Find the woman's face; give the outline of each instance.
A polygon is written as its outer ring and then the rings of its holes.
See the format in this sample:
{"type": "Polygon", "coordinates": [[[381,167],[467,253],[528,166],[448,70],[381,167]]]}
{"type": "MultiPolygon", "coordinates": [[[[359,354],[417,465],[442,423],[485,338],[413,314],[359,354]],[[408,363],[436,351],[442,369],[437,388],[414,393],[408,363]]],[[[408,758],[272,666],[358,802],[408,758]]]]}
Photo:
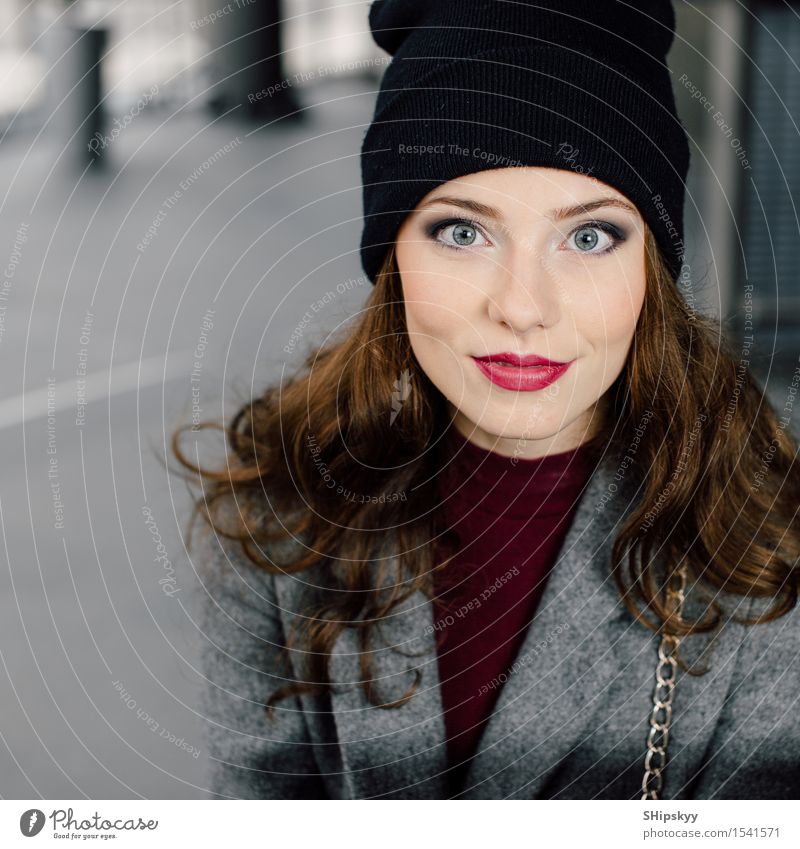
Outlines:
{"type": "Polygon", "coordinates": [[[545,167],[513,167],[476,172],[440,185],[426,195],[404,221],[398,233],[396,248],[411,346],[425,374],[444,395],[456,429],[475,444],[507,456],[529,459],[573,449],[593,436],[602,425],[604,395],[623,368],[643,301],[645,289],[644,222],[635,207],[619,191],[584,174],[545,167]],[[501,353],[525,357],[533,355],[564,365],[505,365],[477,360],[501,353]]]}

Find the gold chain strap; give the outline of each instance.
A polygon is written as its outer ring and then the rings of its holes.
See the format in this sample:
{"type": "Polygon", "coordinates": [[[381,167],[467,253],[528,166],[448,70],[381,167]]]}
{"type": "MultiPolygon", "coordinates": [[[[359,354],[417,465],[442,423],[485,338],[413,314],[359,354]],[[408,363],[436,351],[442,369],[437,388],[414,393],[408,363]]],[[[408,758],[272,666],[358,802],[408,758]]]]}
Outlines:
{"type": "MultiPolygon", "coordinates": [[[[658,662],[656,668],[656,679],[644,767],[644,773],[642,781],[642,800],[658,800],[663,786],[663,772],[665,768],[677,667],[676,653],[681,641],[680,637],[665,634],[662,637],[658,652],[658,662]]],[[[677,579],[677,587],[670,585],[667,590],[667,601],[679,618],[682,612],[686,582],[686,566],[685,562],[673,577],[677,579]]]]}

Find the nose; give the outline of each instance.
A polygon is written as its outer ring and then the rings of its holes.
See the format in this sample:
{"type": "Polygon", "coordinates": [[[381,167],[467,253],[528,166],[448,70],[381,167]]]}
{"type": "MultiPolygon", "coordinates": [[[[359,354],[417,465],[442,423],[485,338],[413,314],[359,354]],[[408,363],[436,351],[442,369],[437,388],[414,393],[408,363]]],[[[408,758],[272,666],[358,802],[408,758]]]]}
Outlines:
{"type": "Polygon", "coordinates": [[[496,285],[490,289],[488,308],[490,318],[494,321],[505,325],[516,334],[524,334],[537,327],[546,329],[559,321],[560,311],[557,282],[544,255],[540,252],[524,246],[514,247],[513,256],[503,265],[498,265],[496,275],[496,285]]]}

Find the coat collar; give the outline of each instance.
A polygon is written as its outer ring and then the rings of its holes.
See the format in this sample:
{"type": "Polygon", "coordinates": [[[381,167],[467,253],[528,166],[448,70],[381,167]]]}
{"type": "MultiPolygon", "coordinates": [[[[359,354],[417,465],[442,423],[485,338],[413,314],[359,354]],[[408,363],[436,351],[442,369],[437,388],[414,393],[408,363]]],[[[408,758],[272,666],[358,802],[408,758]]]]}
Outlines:
{"type": "MultiPolygon", "coordinates": [[[[585,732],[591,711],[586,709],[592,693],[619,670],[612,639],[619,618],[629,615],[622,603],[609,568],[611,546],[627,514],[635,506],[636,489],[609,454],[600,461],[584,489],[533,620],[487,724],[467,774],[461,798],[500,798],[508,786],[518,787],[524,797],[536,796],[544,774],[534,764],[556,763],[572,749],[585,732]],[[536,741],[521,762],[518,735],[524,726],[526,739],[536,741]]],[[[334,644],[330,663],[331,703],[349,795],[355,798],[448,798],[445,728],[439,683],[432,604],[420,590],[403,602],[381,625],[381,644],[374,648],[373,668],[379,692],[386,702],[399,698],[414,680],[415,669],[420,678],[416,694],[399,708],[379,708],[370,704],[358,683],[360,675],[358,631],[347,627],[334,644]]]]}

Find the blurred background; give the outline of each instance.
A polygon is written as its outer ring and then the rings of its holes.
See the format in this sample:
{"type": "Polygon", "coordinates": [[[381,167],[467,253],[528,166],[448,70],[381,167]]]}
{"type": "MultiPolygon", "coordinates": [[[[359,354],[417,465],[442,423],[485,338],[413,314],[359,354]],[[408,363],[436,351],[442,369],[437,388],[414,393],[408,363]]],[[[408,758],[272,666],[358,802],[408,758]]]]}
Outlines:
{"type": "MultiPolygon", "coordinates": [[[[190,504],[187,490],[164,468],[174,427],[220,417],[296,363],[308,347],[349,321],[371,290],[357,255],[361,226],[359,152],[387,57],[372,41],[367,24],[368,2],[229,0],[2,0],[0,11],[0,374],[0,533],[0,798],[204,798],[206,758],[196,704],[202,678],[196,664],[200,639],[190,598],[198,582],[181,538],[190,504]]],[[[679,285],[696,310],[714,315],[741,346],[741,361],[766,388],[780,414],[791,413],[800,362],[800,286],[793,249],[800,233],[795,197],[800,197],[800,2],[675,2],[679,31],[669,59],[679,111],[691,137],[692,157],[686,208],[687,265],[679,285]]]]}

